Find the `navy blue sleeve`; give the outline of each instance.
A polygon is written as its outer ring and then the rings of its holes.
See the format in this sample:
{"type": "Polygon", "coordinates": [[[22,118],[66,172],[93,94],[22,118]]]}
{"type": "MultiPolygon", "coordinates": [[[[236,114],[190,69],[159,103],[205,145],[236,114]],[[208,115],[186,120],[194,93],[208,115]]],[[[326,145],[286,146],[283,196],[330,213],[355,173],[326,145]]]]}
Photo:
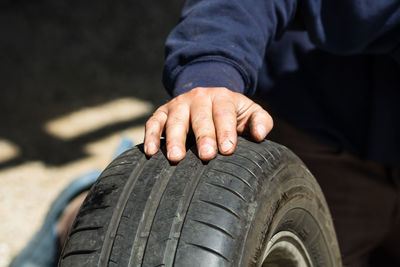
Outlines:
{"type": "Polygon", "coordinates": [[[400,41],[400,0],[381,0],[377,1],[365,0],[212,0],[188,0],[184,7],[180,21],[170,34],[166,43],[166,59],[163,76],[163,81],[166,88],[173,96],[178,95],[198,86],[220,86],[249,95],[254,93],[257,82],[257,75],[263,63],[265,50],[270,42],[282,35],[284,31],[294,25],[302,25],[300,29],[308,32],[310,38],[317,47],[336,54],[379,53],[390,54],[399,61],[400,41]]]}

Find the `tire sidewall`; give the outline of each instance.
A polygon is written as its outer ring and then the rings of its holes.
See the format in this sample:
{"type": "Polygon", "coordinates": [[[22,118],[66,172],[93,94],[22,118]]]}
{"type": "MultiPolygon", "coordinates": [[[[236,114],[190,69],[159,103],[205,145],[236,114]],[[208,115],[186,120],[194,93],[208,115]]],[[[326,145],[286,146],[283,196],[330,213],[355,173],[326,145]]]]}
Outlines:
{"type": "Polygon", "coordinates": [[[263,182],[253,205],[254,211],[249,220],[250,221],[247,238],[243,247],[241,263],[240,266],[261,266],[263,254],[266,248],[268,241],[277,233],[281,231],[289,231],[296,235],[300,239],[307,251],[314,266],[340,266],[340,255],[332,222],[328,207],[321,191],[315,179],[305,167],[299,159],[298,162],[286,162],[277,167],[273,174],[266,175],[261,178],[263,182]]]}

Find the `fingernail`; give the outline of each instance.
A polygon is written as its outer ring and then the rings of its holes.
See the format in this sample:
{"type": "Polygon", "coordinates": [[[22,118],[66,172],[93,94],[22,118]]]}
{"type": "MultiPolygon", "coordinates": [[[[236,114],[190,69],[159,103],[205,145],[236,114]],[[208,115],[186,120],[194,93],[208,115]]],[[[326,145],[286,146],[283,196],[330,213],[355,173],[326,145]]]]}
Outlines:
{"type": "Polygon", "coordinates": [[[260,137],[264,138],[266,136],[267,132],[266,128],[262,125],[258,125],[257,128],[256,127],[258,133],[260,137]]]}
{"type": "Polygon", "coordinates": [[[234,143],[230,140],[226,140],[221,144],[221,148],[222,152],[226,152],[230,150],[232,148],[233,144],[234,143]]]}
{"type": "Polygon", "coordinates": [[[208,144],[205,144],[201,146],[199,153],[200,157],[205,157],[213,155],[215,150],[212,146],[208,144]]]}
{"type": "Polygon", "coordinates": [[[182,155],[182,151],[176,146],[172,147],[167,153],[167,157],[170,158],[180,158],[182,155]]]}

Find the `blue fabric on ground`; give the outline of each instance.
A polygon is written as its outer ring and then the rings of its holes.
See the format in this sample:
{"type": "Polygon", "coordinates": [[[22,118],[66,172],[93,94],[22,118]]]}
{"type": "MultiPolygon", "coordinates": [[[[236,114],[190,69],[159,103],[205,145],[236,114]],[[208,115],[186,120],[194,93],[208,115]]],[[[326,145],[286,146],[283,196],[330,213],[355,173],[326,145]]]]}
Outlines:
{"type": "Polygon", "coordinates": [[[100,170],[94,170],[75,179],[62,191],[52,204],[39,231],[36,233],[28,244],[14,259],[10,265],[10,267],[47,267],[56,266],[59,246],[58,245],[58,236],[56,226],[59,218],[64,210],[72,199],[84,191],[90,188],[93,183],[97,180],[101,172],[100,170]]]}
{"type": "MultiPolygon", "coordinates": [[[[59,239],[56,227],[58,220],[69,203],[73,199],[81,193],[89,189],[101,174],[101,170],[94,170],[80,176],[71,182],[59,195],[53,202],[48,212],[40,229],[35,234],[26,246],[13,260],[9,266],[12,267],[50,267],[57,266],[59,249],[58,241],[59,239]]],[[[120,142],[114,154],[114,158],[133,146],[133,142],[127,137],[122,137],[120,142]]]]}

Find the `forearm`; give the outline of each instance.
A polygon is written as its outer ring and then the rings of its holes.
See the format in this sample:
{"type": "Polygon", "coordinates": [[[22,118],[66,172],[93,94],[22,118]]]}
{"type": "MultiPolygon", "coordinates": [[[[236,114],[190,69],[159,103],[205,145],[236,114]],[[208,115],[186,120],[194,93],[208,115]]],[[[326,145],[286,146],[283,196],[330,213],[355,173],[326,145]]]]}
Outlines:
{"type": "Polygon", "coordinates": [[[301,25],[300,30],[307,31],[313,43],[319,48],[332,53],[341,55],[365,53],[375,53],[386,54],[400,61],[400,6],[397,0],[388,0],[372,2],[365,0],[304,0],[299,4],[298,0],[254,0],[250,1],[224,0],[193,0],[187,2],[182,14],[182,20],[171,33],[166,44],[167,57],[164,72],[164,85],[173,97],[196,87],[210,87],[214,86],[223,87],[249,95],[254,93],[257,82],[257,76],[263,62],[265,49],[274,38],[278,38],[283,32],[295,22],[301,25]],[[209,65],[203,69],[197,64],[209,65]]]}
{"type": "MultiPolygon", "coordinates": [[[[221,86],[250,95],[254,92],[257,82],[257,75],[264,59],[264,52],[268,44],[277,34],[285,29],[292,19],[296,10],[297,0],[243,1],[229,0],[205,0],[201,1],[188,1],[183,11],[182,20],[171,33],[166,43],[167,57],[164,72],[164,84],[171,94],[177,95],[174,90],[180,93],[192,88],[177,88],[175,81],[187,68],[191,68],[198,63],[214,63],[227,65],[223,70],[205,74],[207,68],[195,72],[199,74],[191,78],[196,80],[196,86],[221,86]],[[227,83],[231,76],[237,81],[241,77],[240,85],[227,83]],[[207,79],[196,79],[197,76],[207,76],[207,79]],[[219,83],[213,85],[208,81],[218,81],[219,83]]],[[[194,81],[185,81],[178,84],[184,85],[194,81]]]]}

